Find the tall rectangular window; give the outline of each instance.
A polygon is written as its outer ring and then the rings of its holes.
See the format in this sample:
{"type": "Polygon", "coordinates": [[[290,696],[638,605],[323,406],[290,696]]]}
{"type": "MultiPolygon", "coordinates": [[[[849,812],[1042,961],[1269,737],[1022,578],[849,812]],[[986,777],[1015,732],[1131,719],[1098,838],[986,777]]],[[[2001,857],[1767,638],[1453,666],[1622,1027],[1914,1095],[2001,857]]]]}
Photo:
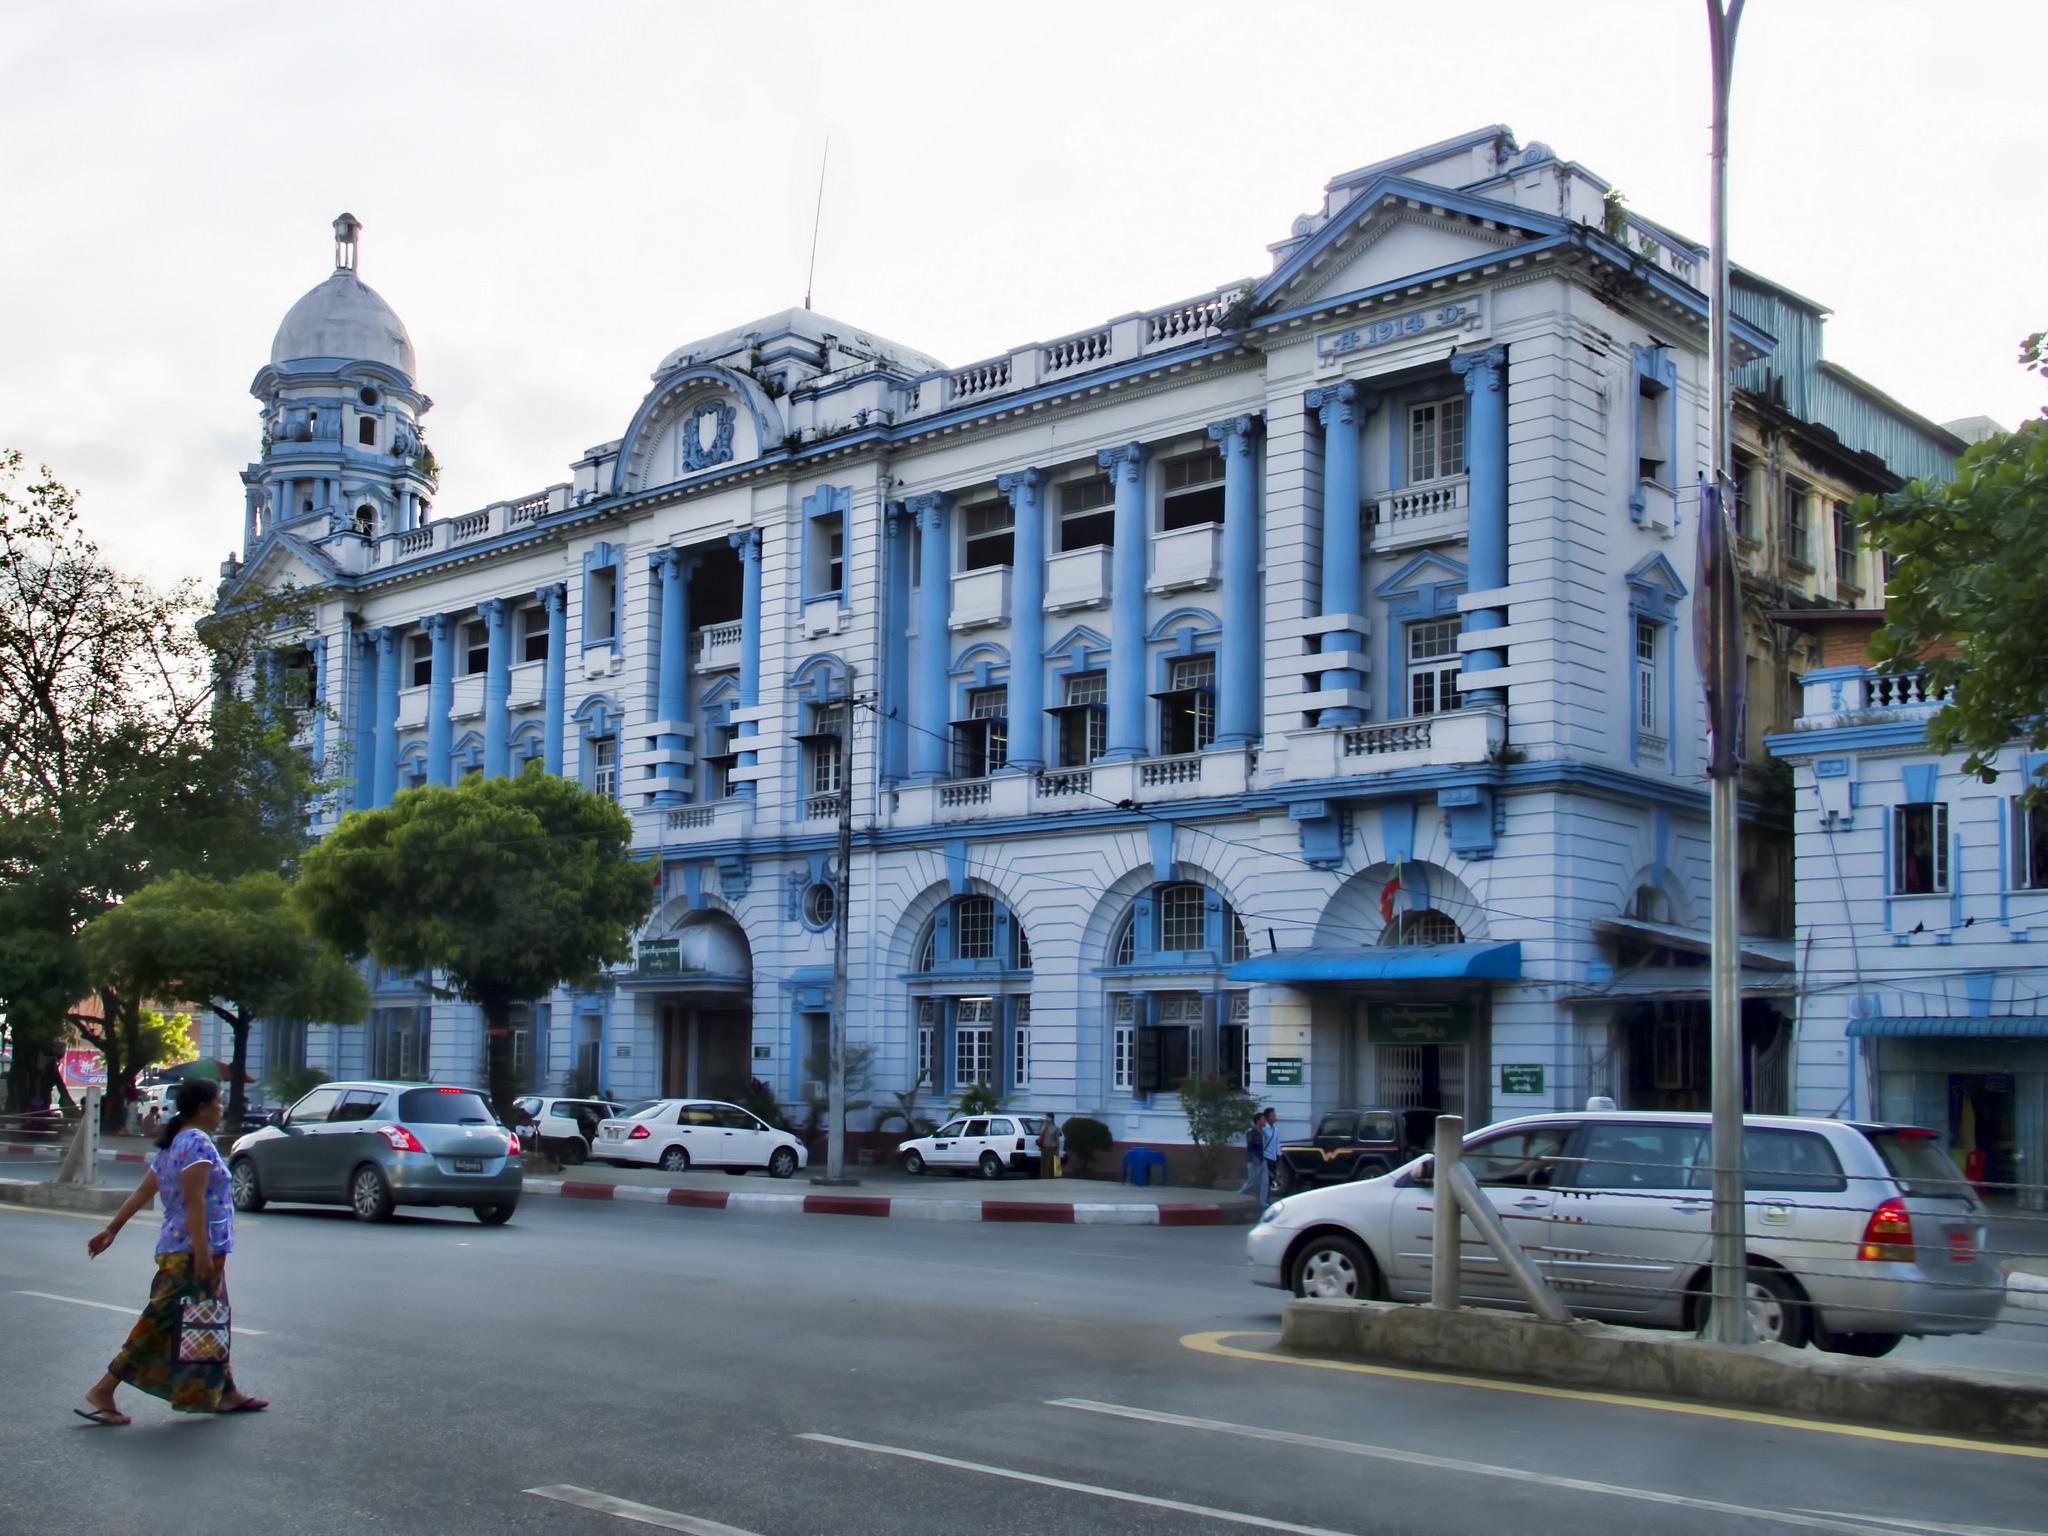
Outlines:
{"type": "Polygon", "coordinates": [[[1012,565],[1014,549],[1014,510],[1006,497],[971,505],[964,509],[962,520],[963,537],[961,569],[966,571],[1012,565]]]}
{"type": "Polygon", "coordinates": [[[2013,887],[2034,890],[2048,889],[2048,804],[2038,804],[2026,810],[2015,812],[2014,865],[2013,887]]]}
{"type": "Polygon", "coordinates": [[[1906,803],[1893,809],[1893,853],[1892,892],[1899,895],[1944,893],[1949,889],[1948,828],[1947,806],[1942,803],[1906,803]]]}
{"type": "Polygon", "coordinates": [[[1114,489],[1107,474],[1060,485],[1060,551],[1067,551],[1100,546],[1112,546],[1114,541],[1114,489]]]}
{"type": "Polygon", "coordinates": [[[1811,538],[1807,487],[1787,476],[1784,482],[1781,497],[1782,535],[1786,559],[1809,567],[1812,563],[1811,538]]]}
{"type": "Polygon", "coordinates": [[[409,641],[411,660],[411,687],[428,686],[432,680],[432,641],[428,635],[414,635],[409,641]]]}
{"type": "Polygon", "coordinates": [[[1250,994],[1241,990],[1224,994],[1224,1015],[1218,1025],[1218,1070],[1227,1082],[1235,1087],[1244,1088],[1250,1086],[1250,994]]]}
{"type": "Polygon", "coordinates": [[[481,619],[465,623],[463,630],[465,658],[464,675],[478,675],[488,672],[489,656],[489,644],[488,627],[481,619]]]}
{"type": "Polygon", "coordinates": [[[1457,645],[1461,622],[1454,617],[1409,623],[1405,629],[1409,714],[1419,716],[1453,711],[1463,706],[1459,686],[1461,658],[1457,645]]]}
{"type": "Polygon", "coordinates": [[[584,637],[586,644],[596,644],[614,641],[617,636],[618,570],[614,565],[592,567],[587,574],[585,586],[584,637]]]}
{"type": "Polygon", "coordinates": [[[1409,415],[1409,482],[1413,484],[1458,475],[1465,471],[1465,439],[1466,401],[1461,395],[1410,407],[1409,415]]]}
{"type": "Polygon", "coordinates": [[[845,527],[843,514],[831,513],[811,518],[809,522],[804,586],[806,598],[816,598],[841,594],[844,590],[845,527]]]}
{"type": "Polygon", "coordinates": [[[955,1005],[954,1088],[962,1089],[994,1081],[996,1000],[991,997],[959,998],[955,1005]]]}
{"type": "Polygon", "coordinates": [[[1732,456],[1731,476],[1733,484],[1733,516],[1735,531],[1739,537],[1751,540],[1757,539],[1754,479],[1757,473],[1756,461],[1746,455],[1737,453],[1732,456]]]}
{"type": "Polygon", "coordinates": [[[1209,653],[1168,658],[1166,669],[1166,688],[1158,696],[1160,712],[1160,752],[1165,755],[1181,755],[1204,751],[1213,744],[1215,733],[1215,655],[1209,653]]]}
{"type": "Polygon", "coordinates": [[[549,650],[549,626],[547,610],[543,605],[531,605],[521,610],[521,659],[526,662],[546,661],[549,650]]]}
{"type": "Polygon", "coordinates": [[[1658,735],[1657,695],[1658,625],[1649,619],[1638,617],[1635,621],[1634,650],[1636,668],[1636,722],[1639,733],[1658,735]]]}
{"type": "Polygon", "coordinates": [[[613,736],[602,736],[589,739],[591,757],[590,786],[593,792],[605,798],[617,800],[618,794],[618,749],[617,738],[613,736]]]}
{"type": "Polygon", "coordinates": [[[738,758],[733,746],[736,729],[731,724],[714,722],[707,726],[707,739],[710,750],[704,758],[708,771],[707,798],[715,800],[730,798],[732,792],[731,772],[738,758]]]}
{"type": "Polygon", "coordinates": [[[1198,452],[1169,459],[1162,465],[1163,485],[1162,528],[1168,531],[1195,526],[1222,523],[1224,515],[1224,464],[1219,449],[1209,448],[1198,452]]]}
{"type": "Polygon", "coordinates": [[[941,1006],[936,999],[921,998],[916,1001],[916,1033],[918,1081],[928,1086],[936,1086],[936,1045],[941,1006]]]}
{"type": "Polygon", "coordinates": [[[986,777],[1007,765],[1007,686],[969,690],[967,697],[967,718],[954,723],[956,776],[966,780],[986,777]]]}
{"type": "Polygon", "coordinates": [[[1857,528],[1847,502],[1837,501],[1832,504],[1831,515],[1835,577],[1838,590],[1857,588],[1857,528]]]}
{"type": "Polygon", "coordinates": [[[1021,1089],[1031,1085],[1031,1000],[1027,997],[1019,997],[1013,1001],[1012,1086],[1021,1089]]]}
{"type": "Polygon", "coordinates": [[[802,737],[806,758],[806,795],[837,795],[844,787],[846,705],[836,702],[810,705],[811,719],[810,728],[802,737]]]}
{"type": "Polygon", "coordinates": [[[994,955],[995,907],[993,898],[982,896],[966,896],[955,900],[953,913],[955,938],[954,955],[963,960],[993,959],[994,955]]]}
{"type": "Polygon", "coordinates": [[[1669,484],[1668,448],[1669,434],[1667,414],[1670,397],[1669,392],[1660,386],[1653,386],[1649,380],[1638,378],[1637,431],[1638,472],[1640,481],[1669,484]]]}
{"type": "Polygon", "coordinates": [[[1111,1088],[1116,1091],[1131,1092],[1134,1086],[1136,1015],[1136,999],[1128,994],[1120,994],[1111,999],[1112,1036],[1111,1088]]]}
{"type": "Polygon", "coordinates": [[[1151,998],[1156,1024],[1142,1032],[1139,1044],[1140,1059],[1137,1086],[1141,1092],[1170,1091],[1201,1071],[1201,1037],[1203,1022],[1203,999],[1199,993],[1157,993],[1151,998]]]}
{"type": "Polygon", "coordinates": [[[1205,892],[1203,887],[1188,882],[1159,887],[1156,902],[1159,937],[1158,949],[1179,954],[1205,949],[1205,892]]]}
{"type": "Polygon", "coordinates": [[[1067,767],[1085,766],[1097,760],[1106,749],[1107,702],[1107,675],[1099,671],[1069,674],[1064,679],[1062,707],[1059,711],[1059,765],[1067,767]]]}

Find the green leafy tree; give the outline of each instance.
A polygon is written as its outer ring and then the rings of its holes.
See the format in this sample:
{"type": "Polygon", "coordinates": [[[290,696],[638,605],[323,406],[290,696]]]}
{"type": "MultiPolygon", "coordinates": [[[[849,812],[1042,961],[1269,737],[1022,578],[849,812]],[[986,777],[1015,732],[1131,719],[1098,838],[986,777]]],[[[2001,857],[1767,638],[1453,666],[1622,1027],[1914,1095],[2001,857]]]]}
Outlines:
{"type": "Polygon", "coordinates": [[[227,1116],[239,1124],[246,1108],[245,1074],[250,1026],[256,1018],[354,1023],[368,1011],[368,990],[361,976],[333,946],[315,937],[288,901],[286,881],[276,873],[261,871],[224,882],[206,876],[176,873],[152,882],[87,924],[79,938],[93,983],[128,997],[176,998],[206,1007],[229,1027],[233,1044],[227,1116]]]}
{"type": "MultiPolygon", "coordinates": [[[[863,1042],[844,1045],[843,1054],[845,1102],[843,1106],[842,1129],[846,1116],[872,1108],[872,1078],[875,1047],[863,1042]]],[[[803,1133],[807,1141],[819,1135],[826,1125],[829,1112],[830,1055],[828,1048],[807,1056],[803,1066],[806,1082],[816,1084],[819,1092],[806,1098],[807,1118],[803,1133]]]]}
{"type": "Polygon", "coordinates": [[[1179,1094],[1188,1121],[1198,1178],[1204,1188],[1215,1185],[1225,1149],[1243,1138],[1258,1108],[1252,1097],[1214,1074],[1188,1077],[1180,1085],[1179,1094]]]}
{"type": "Polygon", "coordinates": [[[1111,1150],[1114,1144],[1114,1137],[1109,1127],[1098,1118],[1074,1115],[1062,1124],[1066,1152],[1074,1158],[1078,1172],[1083,1176],[1091,1174],[1095,1158],[1111,1150]]]}
{"type": "Polygon", "coordinates": [[[117,1128],[125,1097],[143,1063],[145,998],[93,984],[78,940],[84,925],[163,873],[186,868],[228,879],[251,870],[288,868],[302,838],[301,804],[312,783],[312,764],[294,742],[302,719],[273,694],[263,658],[304,619],[295,594],[268,595],[217,616],[195,583],[164,588],[110,565],[81,525],[76,496],[46,470],[31,475],[17,452],[0,452],[0,935],[0,1000],[18,1037],[36,1048],[17,1054],[12,1090],[18,1098],[71,1029],[107,1058],[106,1124],[117,1128]]]}
{"type": "Polygon", "coordinates": [[[306,855],[291,898],[314,932],[354,959],[369,955],[382,965],[410,972],[441,970],[458,995],[480,1007],[486,1024],[489,1088],[501,1115],[509,1116],[514,1092],[509,1036],[511,1008],[539,1000],[559,985],[590,982],[603,967],[629,957],[632,933],[654,906],[652,868],[631,855],[631,823],[616,802],[531,766],[520,775],[401,791],[389,806],[353,813],[306,855]]]}
{"type": "MultiPolygon", "coordinates": [[[[1857,502],[1854,515],[1892,565],[1886,584],[1885,621],[1870,649],[1874,661],[1894,671],[1924,670],[1928,686],[1946,692],[1945,706],[1928,722],[1928,741],[1938,752],[1965,751],[1965,770],[1988,782],[1996,779],[1995,756],[2016,740],[2032,751],[2048,749],[2048,525],[2048,418],[2035,418],[2010,433],[1971,446],[1961,457],[1952,483],[1918,481],[1884,497],[1866,496],[1857,502]]],[[[2041,332],[2023,342],[2022,365],[2046,373],[2041,332]]],[[[2037,781],[2023,791],[2031,803],[2048,785],[2037,781]]]]}

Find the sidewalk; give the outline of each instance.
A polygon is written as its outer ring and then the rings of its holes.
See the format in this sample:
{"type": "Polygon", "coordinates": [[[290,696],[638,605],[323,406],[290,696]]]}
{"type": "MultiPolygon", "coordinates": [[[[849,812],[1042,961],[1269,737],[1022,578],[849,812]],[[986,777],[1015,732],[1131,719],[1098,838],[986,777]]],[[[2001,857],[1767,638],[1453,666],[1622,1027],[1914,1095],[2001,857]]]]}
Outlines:
{"type": "Polygon", "coordinates": [[[679,1173],[585,1165],[555,1177],[528,1174],[525,1195],[590,1200],[636,1201],[685,1208],[781,1214],[824,1214],[932,1220],[1178,1226],[1251,1224],[1258,1211],[1251,1199],[1223,1191],[1157,1185],[1141,1187],[1088,1178],[1043,1179],[1014,1175],[995,1181],[938,1174],[912,1177],[895,1168],[851,1168],[848,1173],[861,1181],[857,1187],[822,1189],[808,1183],[813,1169],[779,1181],[758,1172],[740,1176],[705,1169],[679,1173]]]}

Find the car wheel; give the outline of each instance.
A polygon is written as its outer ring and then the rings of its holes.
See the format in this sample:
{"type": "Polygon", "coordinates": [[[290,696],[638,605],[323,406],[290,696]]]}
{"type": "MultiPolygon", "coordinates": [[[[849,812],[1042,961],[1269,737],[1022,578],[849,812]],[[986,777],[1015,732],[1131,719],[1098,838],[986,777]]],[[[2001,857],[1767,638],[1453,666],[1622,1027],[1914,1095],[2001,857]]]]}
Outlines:
{"type": "Polygon", "coordinates": [[[559,1143],[558,1157],[563,1166],[577,1166],[583,1164],[588,1159],[588,1150],[585,1142],[579,1138],[567,1138],[559,1143]]]}
{"type": "Polygon", "coordinates": [[[388,1221],[395,1207],[388,1183],[380,1170],[374,1166],[366,1164],[358,1168],[351,1177],[349,1194],[351,1210],[359,1220],[375,1223],[388,1221]]]}
{"type": "Polygon", "coordinates": [[[795,1151],[787,1146],[776,1149],[772,1154],[767,1169],[773,1178],[783,1179],[791,1177],[797,1171],[798,1161],[795,1151]]]}
{"type": "Polygon", "coordinates": [[[914,1149],[903,1153],[900,1160],[903,1171],[912,1176],[920,1176],[925,1172],[926,1166],[925,1161],[921,1154],[914,1149]]]}
{"type": "Polygon", "coordinates": [[[508,1222],[516,1209],[517,1201],[478,1204],[474,1209],[474,1214],[483,1225],[500,1226],[508,1222]]]}
{"type": "Polygon", "coordinates": [[[1903,1335],[1887,1333],[1862,1332],[1853,1333],[1817,1334],[1815,1340],[1817,1347],[1825,1352],[1865,1358],[1879,1358],[1889,1354],[1902,1342],[1903,1335]]]}
{"type": "Polygon", "coordinates": [[[261,1188],[259,1176],[251,1158],[245,1156],[234,1160],[230,1168],[232,1202],[238,1212],[253,1213],[262,1211],[267,1202],[261,1188]]]}
{"type": "Polygon", "coordinates": [[[1272,1178],[1272,1196],[1277,1199],[1294,1193],[1300,1179],[1292,1167],[1283,1161],[1278,1166],[1272,1178]]]}
{"type": "MultiPolygon", "coordinates": [[[[1797,1286],[1780,1271],[1753,1267],[1748,1273],[1746,1292],[1751,1342],[1777,1343],[1793,1349],[1804,1347],[1811,1337],[1811,1317],[1805,1301],[1797,1286]]],[[[1697,1312],[1697,1329],[1703,1337],[1710,1332],[1712,1304],[1711,1275],[1705,1279],[1697,1312]]]]}
{"type": "Polygon", "coordinates": [[[1322,1233],[1311,1239],[1296,1256],[1290,1281],[1296,1296],[1315,1299],[1370,1299],[1377,1293],[1377,1275],[1371,1259],[1358,1241],[1338,1233],[1322,1233]]]}
{"type": "Polygon", "coordinates": [[[664,1149],[659,1160],[659,1167],[665,1171],[676,1172],[687,1171],[690,1166],[689,1154],[682,1146],[672,1145],[664,1149]]]}
{"type": "Polygon", "coordinates": [[[1004,1166],[1001,1158],[992,1152],[985,1152],[979,1160],[978,1170],[981,1177],[988,1180],[1000,1179],[1004,1173],[1004,1166]]]}

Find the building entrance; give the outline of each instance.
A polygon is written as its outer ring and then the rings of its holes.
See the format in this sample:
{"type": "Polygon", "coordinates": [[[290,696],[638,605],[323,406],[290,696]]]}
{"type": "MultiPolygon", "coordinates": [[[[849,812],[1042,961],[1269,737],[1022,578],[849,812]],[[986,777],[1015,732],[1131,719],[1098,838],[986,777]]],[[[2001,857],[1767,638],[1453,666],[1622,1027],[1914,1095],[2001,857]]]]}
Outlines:
{"type": "Polygon", "coordinates": [[[679,999],[661,1004],[659,1022],[661,1045],[661,1092],[664,1097],[736,1098],[745,1092],[751,1077],[751,1019],[748,1010],[725,1007],[701,1007],[679,999]]]}

